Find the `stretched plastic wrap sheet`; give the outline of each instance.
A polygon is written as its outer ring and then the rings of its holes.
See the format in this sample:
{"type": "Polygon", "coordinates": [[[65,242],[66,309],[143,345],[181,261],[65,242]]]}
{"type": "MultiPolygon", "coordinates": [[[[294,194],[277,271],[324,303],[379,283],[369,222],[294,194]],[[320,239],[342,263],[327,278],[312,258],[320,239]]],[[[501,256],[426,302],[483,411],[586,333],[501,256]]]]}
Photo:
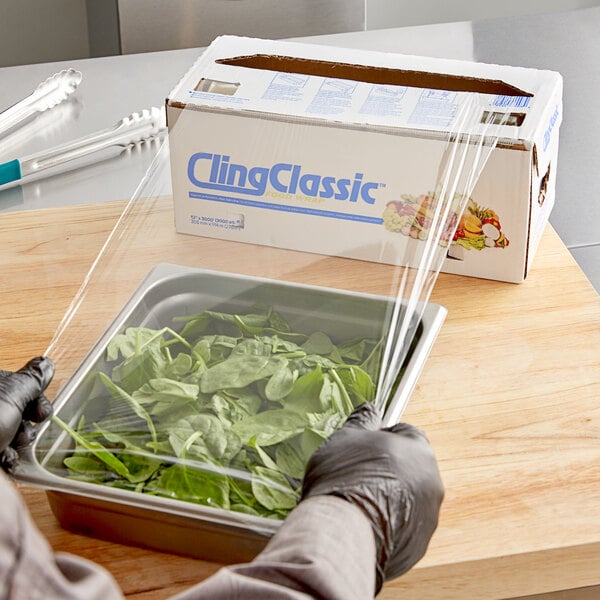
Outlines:
{"type": "MultiPolygon", "coordinates": [[[[349,163],[347,173],[332,174],[320,163],[329,152],[347,152],[328,122],[331,146],[314,150],[316,163],[301,168],[303,195],[256,193],[250,203],[223,189],[253,181],[255,192],[269,171],[263,163],[255,171],[236,163],[203,128],[195,132],[197,153],[182,159],[178,135],[194,126],[195,109],[184,110],[170,125],[169,135],[90,269],[46,353],[56,362],[56,376],[49,395],[55,398],[55,416],[41,430],[29,456],[23,459],[19,478],[48,488],[52,505],[62,523],[96,534],[198,556],[235,560],[252,555],[300,499],[303,472],[309,457],[362,402],[376,402],[387,425],[398,421],[446,312],[428,300],[457,224],[479,174],[498,139],[503,125],[485,120],[488,98],[465,93],[457,106],[451,132],[418,135],[415,152],[385,157],[385,171],[398,185],[375,184],[358,166],[349,163]],[[215,185],[184,194],[198,204],[193,220],[207,225],[194,233],[178,231],[175,225],[182,197],[175,180],[180,166],[192,181],[210,181],[194,169],[193,156],[211,167],[215,185]],[[235,235],[254,220],[262,223],[262,237],[253,243],[235,235]],[[391,195],[417,172],[430,174],[420,189],[406,187],[404,195],[391,195]],[[359,201],[334,198],[355,186],[359,201]],[[210,200],[225,213],[202,212],[210,200]],[[290,245],[280,235],[290,230],[290,245]]],[[[313,143],[305,137],[324,126],[315,118],[271,145],[282,148],[313,143]]],[[[259,137],[238,139],[238,143],[260,156],[260,129],[269,118],[255,114],[252,124],[259,137]]],[[[294,175],[296,162],[279,162],[279,185],[294,175]]],[[[392,142],[407,134],[387,131],[392,142]]]]}

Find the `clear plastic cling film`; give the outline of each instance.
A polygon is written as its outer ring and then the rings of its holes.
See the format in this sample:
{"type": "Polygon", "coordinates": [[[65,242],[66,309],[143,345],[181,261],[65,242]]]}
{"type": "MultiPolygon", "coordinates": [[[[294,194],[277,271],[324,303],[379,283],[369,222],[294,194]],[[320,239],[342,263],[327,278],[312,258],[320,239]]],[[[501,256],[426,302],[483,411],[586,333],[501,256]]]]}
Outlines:
{"type": "MultiPolygon", "coordinates": [[[[20,478],[76,496],[181,515],[269,534],[299,501],[304,468],[310,456],[362,402],[376,402],[387,424],[398,422],[429,348],[419,346],[444,319],[441,307],[428,325],[429,297],[463,211],[479,175],[506,126],[489,110],[489,96],[452,91],[452,104],[424,117],[418,106],[400,127],[394,115],[364,111],[352,121],[345,113],[348,81],[332,79],[321,84],[319,97],[300,108],[292,87],[299,84],[289,75],[278,82],[288,96],[275,105],[266,93],[249,107],[239,89],[206,85],[186,90],[188,101],[171,101],[167,109],[169,135],[105,243],[68,310],[46,354],[56,362],[56,376],[48,396],[55,397],[55,416],[41,431],[20,478]]],[[[366,92],[392,95],[394,86],[366,92]]]]}

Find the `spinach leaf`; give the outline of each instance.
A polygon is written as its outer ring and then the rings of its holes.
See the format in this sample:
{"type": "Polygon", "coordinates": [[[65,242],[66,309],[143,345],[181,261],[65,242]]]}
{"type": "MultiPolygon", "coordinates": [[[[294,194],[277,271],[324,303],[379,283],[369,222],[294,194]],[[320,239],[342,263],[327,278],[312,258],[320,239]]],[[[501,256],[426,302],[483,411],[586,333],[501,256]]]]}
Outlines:
{"type": "Polygon", "coordinates": [[[157,443],[157,433],[153,421],[144,408],[135,399],[122,389],[111,381],[110,378],[103,373],[99,372],[99,378],[115,399],[122,400],[130,406],[134,413],[146,422],[153,442],[157,443]]]}
{"type": "Polygon", "coordinates": [[[128,392],[132,392],[142,386],[148,380],[161,377],[168,364],[167,359],[162,350],[159,344],[148,344],[143,350],[131,355],[113,369],[112,374],[112,380],[128,392]]]}
{"type": "Polygon", "coordinates": [[[290,369],[287,360],[280,365],[280,366],[269,379],[265,387],[265,395],[268,400],[275,401],[281,400],[287,396],[292,391],[297,375],[297,371],[295,372],[290,369]]]}
{"type": "Polygon", "coordinates": [[[77,456],[73,455],[64,459],[64,465],[66,466],[71,477],[85,481],[103,483],[106,479],[107,470],[105,464],[98,459],[92,456],[77,456]]]}
{"type": "Polygon", "coordinates": [[[332,391],[335,397],[335,402],[331,401],[331,405],[336,407],[340,413],[344,414],[348,417],[353,410],[354,406],[346,389],[343,382],[339,376],[336,369],[332,369],[330,373],[332,380],[332,391]]]}
{"type": "Polygon", "coordinates": [[[375,394],[375,386],[369,374],[361,368],[357,366],[350,366],[346,368],[341,368],[336,371],[337,375],[344,385],[352,402],[353,409],[364,403],[372,400],[375,394]]]}
{"type": "Polygon", "coordinates": [[[227,509],[229,508],[229,484],[228,479],[224,474],[206,469],[190,467],[184,464],[175,464],[162,470],[159,477],[152,481],[147,487],[147,491],[158,495],[180,500],[227,509]]]}
{"type": "Polygon", "coordinates": [[[213,393],[220,389],[237,388],[243,388],[257,381],[271,376],[281,365],[285,363],[285,359],[278,356],[263,355],[239,352],[231,355],[227,359],[208,368],[201,380],[200,387],[201,393],[213,393]]]}
{"type": "Polygon", "coordinates": [[[191,377],[200,375],[206,369],[206,365],[202,357],[198,357],[192,358],[191,354],[180,352],[173,360],[169,362],[163,370],[163,377],[176,380],[184,380],[191,377]]]}
{"type": "Polygon", "coordinates": [[[140,327],[130,327],[122,334],[117,334],[112,338],[107,347],[107,360],[112,361],[117,360],[120,353],[125,359],[139,352],[141,348],[156,337],[156,330],[140,327]]]}
{"type": "Polygon", "coordinates": [[[300,436],[279,444],[276,448],[276,460],[277,470],[295,479],[299,480],[303,480],[306,465],[313,452],[307,453],[303,451],[300,440],[300,436]]]}
{"type": "Polygon", "coordinates": [[[131,476],[126,466],[108,450],[104,446],[98,442],[86,439],[85,437],[71,428],[57,416],[53,416],[52,420],[71,436],[76,443],[82,448],[88,451],[105,464],[113,471],[117,474],[129,480],[131,476]]]}
{"type": "Polygon", "coordinates": [[[192,353],[197,360],[203,364],[202,372],[206,370],[206,367],[226,359],[241,339],[236,337],[220,335],[207,335],[197,340],[196,344],[192,347],[192,353]]]}
{"type": "Polygon", "coordinates": [[[180,419],[168,432],[169,440],[177,457],[184,457],[188,455],[210,459],[220,459],[225,453],[228,442],[222,424],[216,416],[209,414],[192,415],[189,419],[180,419]]]}
{"type": "Polygon", "coordinates": [[[143,482],[150,478],[161,466],[161,460],[157,459],[153,454],[146,451],[139,447],[127,436],[105,430],[101,428],[98,424],[94,424],[95,429],[105,440],[111,444],[110,449],[114,455],[118,456],[120,460],[126,467],[129,472],[128,482],[137,483],[143,482]]]}
{"type": "Polygon", "coordinates": [[[254,332],[254,330],[261,330],[269,325],[270,321],[270,307],[256,305],[252,310],[256,311],[240,315],[208,310],[197,314],[185,317],[175,317],[174,322],[187,322],[180,334],[184,337],[193,339],[198,337],[208,331],[211,327],[216,329],[221,333],[225,333],[229,335],[235,335],[238,331],[254,332]]]}
{"type": "Polygon", "coordinates": [[[259,459],[265,467],[275,471],[279,470],[277,465],[274,460],[270,457],[268,453],[260,447],[256,440],[256,436],[249,440],[247,446],[255,450],[259,459]]]}
{"type": "Polygon", "coordinates": [[[279,443],[287,439],[294,437],[300,433],[308,423],[308,417],[294,410],[280,409],[274,409],[261,412],[244,420],[234,424],[232,429],[240,438],[243,444],[247,445],[254,436],[257,443],[261,446],[268,446],[279,443]]]}
{"type": "Polygon", "coordinates": [[[330,434],[325,431],[322,431],[316,428],[308,427],[302,434],[300,440],[300,448],[303,456],[310,458],[315,451],[326,441],[330,434]]]}
{"type": "Polygon", "coordinates": [[[217,417],[221,420],[225,427],[229,428],[235,423],[255,414],[259,411],[262,401],[258,394],[250,391],[242,390],[224,390],[212,395],[206,406],[212,410],[217,417]]]}
{"type": "Polygon", "coordinates": [[[315,369],[301,376],[294,382],[291,390],[282,402],[285,407],[293,411],[305,413],[320,412],[326,409],[327,405],[323,404],[324,398],[320,395],[325,382],[325,377],[319,364],[315,369]]]}
{"type": "Polygon", "coordinates": [[[317,366],[321,367],[321,369],[329,369],[336,368],[338,364],[329,358],[315,354],[311,354],[304,357],[302,361],[307,368],[307,370],[313,369],[317,366]]]}
{"type": "Polygon", "coordinates": [[[160,417],[180,408],[189,403],[197,403],[199,394],[199,385],[180,382],[172,379],[164,378],[152,379],[131,394],[132,399],[142,405],[153,405],[147,409],[152,416],[160,417]]]}
{"type": "Polygon", "coordinates": [[[298,358],[302,358],[306,356],[306,351],[296,343],[292,341],[282,339],[276,334],[271,335],[254,335],[255,339],[270,346],[273,354],[278,353],[283,354],[287,359],[298,358]]]}
{"type": "Polygon", "coordinates": [[[277,471],[263,467],[258,466],[253,469],[252,484],[252,490],[257,500],[265,507],[270,510],[285,509],[289,510],[295,507],[299,499],[287,480],[284,475],[277,471]]]}
{"type": "Polygon", "coordinates": [[[378,340],[363,338],[346,341],[338,345],[338,350],[344,361],[348,363],[359,364],[366,360],[369,356],[378,346],[378,340]]]}
{"type": "Polygon", "coordinates": [[[338,412],[346,414],[341,392],[337,382],[333,380],[329,373],[323,375],[323,384],[319,396],[320,403],[323,408],[332,407],[338,412]]]}
{"type": "Polygon", "coordinates": [[[272,309],[269,316],[269,324],[272,329],[285,333],[291,333],[291,328],[289,324],[285,318],[277,311],[272,309]]]}

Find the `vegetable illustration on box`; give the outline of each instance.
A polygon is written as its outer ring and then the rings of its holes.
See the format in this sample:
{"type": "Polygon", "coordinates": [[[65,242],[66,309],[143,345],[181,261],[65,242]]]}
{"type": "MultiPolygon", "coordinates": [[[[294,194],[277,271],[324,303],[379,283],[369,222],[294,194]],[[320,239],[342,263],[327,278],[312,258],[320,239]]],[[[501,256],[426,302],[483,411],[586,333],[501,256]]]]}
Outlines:
{"type": "MultiPolygon", "coordinates": [[[[452,232],[456,225],[448,253],[449,258],[462,259],[462,250],[469,251],[473,249],[480,251],[486,248],[504,248],[509,245],[509,241],[502,231],[499,216],[491,209],[480,207],[474,200],[470,198],[465,209],[456,226],[458,215],[452,214],[445,224],[445,230],[441,237],[441,244],[445,247],[449,245],[452,232]]],[[[431,195],[421,195],[417,197],[405,194],[400,201],[392,201],[388,202],[383,214],[383,223],[386,230],[404,235],[419,240],[427,240],[432,223],[435,216],[435,198],[431,195]]]]}
{"type": "Polygon", "coordinates": [[[471,199],[470,199],[460,220],[453,239],[454,243],[468,250],[474,249],[479,250],[486,248],[506,248],[510,242],[502,232],[499,218],[497,214],[490,209],[480,207],[471,199]]]}

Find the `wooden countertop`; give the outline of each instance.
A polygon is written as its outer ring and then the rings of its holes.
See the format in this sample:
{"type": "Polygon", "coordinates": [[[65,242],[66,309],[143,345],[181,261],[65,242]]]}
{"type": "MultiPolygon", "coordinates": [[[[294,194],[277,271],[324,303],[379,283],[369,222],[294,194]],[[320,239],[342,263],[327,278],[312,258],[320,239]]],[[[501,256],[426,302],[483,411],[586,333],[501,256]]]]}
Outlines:
{"type": "MultiPolygon", "coordinates": [[[[551,227],[547,227],[527,282],[518,285],[440,274],[431,298],[450,310],[403,418],[425,430],[436,452],[447,489],[440,524],[425,558],[407,575],[386,585],[380,598],[409,600],[464,599],[492,600],[600,584],[600,299],[551,227]]],[[[121,212],[122,203],[103,204],[3,214],[0,224],[0,295],[0,367],[11,370],[46,350],[66,309],[121,212]]],[[[213,573],[220,565],[87,538],[62,530],[49,509],[44,492],[21,484],[20,488],[39,527],[56,550],[72,552],[101,563],[113,573],[129,599],[164,599],[213,573]]],[[[381,292],[378,278],[384,270],[362,262],[343,272],[323,261],[332,285],[381,292]]],[[[147,230],[145,259],[150,264],[162,258],[151,250],[170,240],[157,240],[155,230],[147,230]]],[[[218,266],[235,271],[236,263],[245,268],[239,249],[230,255],[223,253],[218,266]]],[[[313,268],[302,264],[290,266],[298,279],[313,282],[313,268]]],[[[219,243],[198,240],[198,250],[212,256],[219,243]]],[[[121,291],[115,281],[114,295],[130,293],[125,285],[121,291]]]]}

